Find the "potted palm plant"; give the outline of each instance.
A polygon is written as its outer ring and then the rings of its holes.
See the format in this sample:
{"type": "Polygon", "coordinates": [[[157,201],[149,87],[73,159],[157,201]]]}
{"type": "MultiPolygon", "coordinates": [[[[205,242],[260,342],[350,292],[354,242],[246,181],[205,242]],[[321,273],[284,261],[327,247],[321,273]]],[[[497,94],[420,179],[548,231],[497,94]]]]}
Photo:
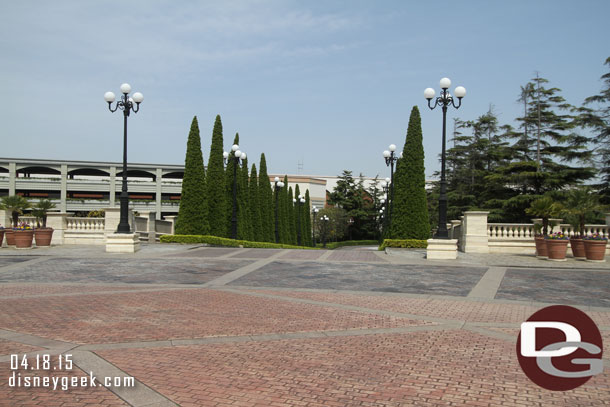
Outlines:
{"type": "Polygon", "coordinates": [[[557,261],[566,261],[567,246],[569,242],[569,236],[564,234],[563,232],[557,232],[549,235],[545,236],[546,245],[547,245],[548,260],[557,261]]]}
{"type": "Polygon", "coordinates": [[[17,227],[13,228],[14,242],[16,248],[21,249],[31,248],[34,236],[34,232],[32,228],[28,223],[22,222],[17,227]]]}
{"type": "Polygon", "coordinates": [[[36,243],[36,246],[50,246],[52,238],[53,232],[53,228],[47,227],[46,223],[47,221],[47,212],[51,209],[56,207],[54,203],[47,199],[41,199],[36,205],[33,209],[33,213],[37,220],[37,226],[34,231],[34,235],[36,243]]]}
{"type": "Polygon", "coordinates": [[[551,197],[546,196],[532,201],[530,208],[526,209],[527,214],[539,217],[542,219],[542,224],[541,229],[535,234],[536,254],[538,258],[547,258],[548,256],[547,247],[545,238],[548,234],[550,219],[557,216],[561,213],[562,208],[560,204],[554,201],[551,197]]]}
{"type": "Polygon", "coordinates": [[[570,191],[565,202],[565,208],[564,213],[572,218],[571,224],[575,227],[575,233],[570,239],[570,243],[574,258],[586,258],[585,251],[585,245],[584,238],[586,234],[585,229],[586,215],[603,210],[603,207],[600,205],[598,195],[594,193],[590,187],[580,187],[570,191]]]}
{"type": "MultiPolygon", "coordinates": [[[[12,228],[19,228],[19,215],[23,214],[23,211],[29,208],[30,204],[26,198],[16,195],[3,197],[0,201],[0,209],[7,211],[11,214],[12,224],[12,228]]],[[[15,245],[14,236],[14,229],[9,228],[5,230],[7,245],[15,245]]]]}

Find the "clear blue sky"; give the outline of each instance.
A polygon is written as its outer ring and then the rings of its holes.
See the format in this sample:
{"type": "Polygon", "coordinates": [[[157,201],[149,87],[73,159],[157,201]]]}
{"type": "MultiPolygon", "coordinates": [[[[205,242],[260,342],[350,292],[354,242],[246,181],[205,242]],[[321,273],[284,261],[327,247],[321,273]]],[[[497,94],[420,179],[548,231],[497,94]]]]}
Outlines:
{"type": "Polygon", "coordinates": [[[120,161],[122,157],[122,116],[108,112],[102,95],[127,81],[145,97],[140,113],[129,119],[129,162],[183,163],[190,120],[198,115],[206,165],[215,114],[222,115],[226,148],[239,131],[242,149],[248,153],[251,162],[265,152],[271,173],[297,173],[297,162],[302,161],[304,174],[336,175],[346,168],[357,174],[388,176],[381,152],[392,142],[403,147],[411,106],[418,105],[422,114],[427,176],[439,168],[441,112],[427,109],[422,91],[427,87],[438,88],[438,80],[445,75],[468,92],[460,111],[451,110],[447,122],[457,115],[463,119],[475,119],[493,103],[502,123],[510,123],[521,110],[516,101],[520,87],[538,72],[558,87],[569,102],[579,105],[586,97],[600,92],[604,61],[610,54],[607,18],[610,12],[609,1],[364,1],[55,1],[5,1],[0,14],[0,156],[11,157],[120,161]]]}

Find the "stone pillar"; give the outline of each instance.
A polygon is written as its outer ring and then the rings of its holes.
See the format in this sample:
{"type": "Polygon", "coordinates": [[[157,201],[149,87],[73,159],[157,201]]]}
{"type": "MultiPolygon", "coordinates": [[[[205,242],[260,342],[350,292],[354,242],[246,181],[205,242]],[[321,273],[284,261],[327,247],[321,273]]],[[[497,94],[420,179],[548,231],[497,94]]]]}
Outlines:
{"type": "MultiPolygon", "coordinates": [[[[120,220],[120,207],[112,208],[107,208],[103,211],[105,211],[105,220],[104,233],[106,236],[115,233],[118,227],[120,220]]],[[[129,212],[128,220],[130,227],[133,233],[133,214],[131,210],[129,212]]]]}
{"type": "Polygon", "coordinates": [[[148,214],[143,216],[147,216],[147,221],[148,241],[150,243],[156,243],[156,212],[148,212],[148,214]]]}
{"type": "Polygon", "coordinates": [[[430,260],[451,260],[457,258],[457,247],[458,239],[427,239],[427,245],[426,258],[430,260]]]}
{"type": "Polygon", "coordinates": [[[6,228],[11,228],[12,226],[12,220],[10,212],[0,209],[0,225],[6,228]]]}
{"type": "Polygon", "coordinates": [[[489,253],[487,222],[487,217],[490,212],[482,211],[466,211],[464,214],[464,220],[462,224],[464,240],[464,252],[469,253],[489,253]]]}
{"type": "Polygon", "coordinates": [[[65,213],[67,210],[67,185],[68,169],[67,164],[62,164],[60,170],[61,174],[60,187],[60,204],[59,209],[61,213],[65,213]]]}
{"type": "Polygon", "coordinates": [[[111,166],[109,170],[110,177],[109,188],[109,203],[110,207],[115,207],[116,184],[116,168],[115,166],[111,166]]]}
{"type": "Polygon", "coordinates": [[[16,163],[14,162],[9,162],[9,177],[8,196],[12,196],[16,195],[16,180],[17,176],[16,169],[16,163]]]}
{"type": "Polygon", "coordinates": [[[165,220],[170,221],[171,223],[171,234],[174,235],[175,233],[175,227],[178,216],[173,215],[171,216],[165,216],[165,220]]]}
{"type": "Polygon", "coordinates": [[[67,227],[67,220],[68,214],[64,212],[48,212],[47,215],[47,227],[50,227],[54,229],[52,240],[52,244],[59,245],[64,245],[64,234],[67,227]]]}
{"type": "Polygon", "coordinates": [[[451,220],[450,235],[449,237],[452,239],[459,239],[459,236],[455,233],[456,227],[461,225],[461,221],[459,220],[451,220]]]}
{"type": "Polygon", "coordinates": [[[161,200],[162,196],[162,168],[157,168],[156,171],[156,219],[161,220],[162,208],[162,204],[161,200]]]}

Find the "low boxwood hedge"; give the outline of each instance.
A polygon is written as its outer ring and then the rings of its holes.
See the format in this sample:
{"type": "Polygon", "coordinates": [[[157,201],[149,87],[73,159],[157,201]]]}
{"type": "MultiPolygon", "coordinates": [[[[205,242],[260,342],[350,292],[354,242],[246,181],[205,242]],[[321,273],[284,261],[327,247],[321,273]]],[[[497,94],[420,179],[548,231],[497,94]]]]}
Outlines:
{"type": "Polygon", "coordinates": [[[380,244],[379,250],[382,251],[387,247],[396,248],[427,248],[427,240],[407,239],[385,239],[381,245],[380,244]]]}
{"type": "Polygon", "coordinates": [[[161,243],[172,243],[195,244],[207,244],[215,246],[234,247],[255,248],[275,248],[298,249],[315,249],[312,247],[297,246],[264,242],[254,242],[242,240],[236,240],[232,239],[206,235],[163,235],[159,238],[161,243]]]}
{"type": "Polygon", "coordinates": [[[332,250],[340,247],[353,246],[368,246],[377,245],[380,243],[376,240],[360,240],[354,241],[353,240],[349,241],[333,242],[327,243],[326,248],[332,250]]]}

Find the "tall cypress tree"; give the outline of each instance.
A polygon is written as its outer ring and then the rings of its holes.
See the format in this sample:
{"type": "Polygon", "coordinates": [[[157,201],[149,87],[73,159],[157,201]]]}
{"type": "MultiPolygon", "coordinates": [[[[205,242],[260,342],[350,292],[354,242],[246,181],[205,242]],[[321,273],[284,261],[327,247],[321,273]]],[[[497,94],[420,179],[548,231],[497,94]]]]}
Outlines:
{"type": "MultiPolygon", "coordinates": [[[[225,235],[231,237],[233,202],[233,186],[235,166],[235,157],[233,151],[230,149],[225,172],[225,180],[226,202],[227,202],[225,215],[227,228],[225,235]]],[[[236,132],[232,145],[239,144],[239,134],[236,132]]],[[[239,201],[239,188],[237,185],[237,202],[239,201]]],[[[239,163],[237,169],[237,179],[239,179],[239,163]]],[[[239,204],[237,203],[237,211],[239,212],[239,204]]],[[[238,225],[238,235],[239,233],[239,223],[238,225]]],[[[238,216],[238,223],[239,221],[239,214],[238,216]]]]}
{"type": "Polygon", "coordinates": [[[305,203],[303,207],[303,215],[305,236],[304,243],[305,246],[313,246],[312,238],[311,215],[310,217],[311,208],[311,204],[309,191],[307,188],[305,195],[305,203]]]}
{"type": "Polygon", "coordinates": [[[286,222],[287,234],[285,243],[287,244],[296,245],[297,240],[296,237],[296,209],[295,205],[293,201],[295,198],[292,187],[289,187],[288,191],[288,195],[286,201],[285,216],[286,222]]]}
{"type": "Polygon", "coordinates": [[[206,176],[206,184],[208,204],[208,218],[210,234],[216,236],[226,236],[226,206],[225,177],[223,157],[223,133],[220,115],[217,115],[214,126],[210,151],[210,156],[208,162],[208,170],[206,176]]]}
{"type": "Polygon", "coordinates": [[[203,157],[201,147],[201,143],[197,117],[195,116],[192,121],[187,143],[187,148],[185,160],[185,168],[182,186],[181,198],[178,217],[176,221],[176,234],[195,235],[204,235],[209,233],[209,226],[207,216],[207,207],[205,174],[203,157]]]}
{"type": "Polygon", "coordinates": [[[393,211],[391,219],[392,237],[400,239],[429,239],[430,231],[425,184],[424,154],[420,114],[418,108],[414,106],[411,113],[402,158],[398,160],[396,172],[394,176],[394,196],[393,211]]]}
{"type": "Polygon", "coordinates": [[[294,213],[293,217],[295,225],[295,234],[297,238],[296,242],[298,243],[298,239],[299,233],[301,236],[301,244],[303,244],[303,239],[304,235],[303,230],[304,225],[302,221],[302,206],[299,199],[300,191],[300,187],[296,183],[294,193],[294,199],[296,199],[296,204],[295,202],[293,207],[294,213]]]}
{"type": "Polygon", "coordinates": [[[261,210],[259,202],[259,184],[257,174],[256,165],[252,163],[248,188],[249,190],[249,205],[252,228],[252,237],[254,241],[264,241],[263,236],[261,214],[261,210]]]}
{"type": "Polygon", "coordinates": [[[238,184],[238,226],[239,238],[245,240],[254,241],[252,226],[252,220],[251,216],[248,183],[248,162],[246,158],[242,163],[241,168],[237,170],[239,175],[238,184]]]}
{"type": "Polygon", "coordinates": [[[262,241],[271,242],[275,241],[274,199],[270,181],[268,176],[265,156],[263,152],[260,159],[259,188],[259,205],[261,213],[261,221],[262,241]]]}

